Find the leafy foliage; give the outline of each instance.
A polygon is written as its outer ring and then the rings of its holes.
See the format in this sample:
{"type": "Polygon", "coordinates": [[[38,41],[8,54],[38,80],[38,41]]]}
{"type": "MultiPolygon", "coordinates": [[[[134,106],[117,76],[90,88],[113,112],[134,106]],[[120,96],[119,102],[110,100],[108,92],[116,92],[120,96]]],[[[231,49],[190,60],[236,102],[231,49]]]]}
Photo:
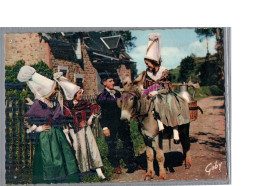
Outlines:
{"type": "MultiPolygon", "coordinates": [[[[213,86],[202,86],[198,89],[196,89],[196,92],[195,99],[199,99],[210,96],[218,96],[223,95],[224,92],[216,85],[211,85],[213,86]]],[[[191,88],[189,91],[191,94],[193,90],[191,92],[191,88]]]]}
{"type": "Polygon", "coordinates": [[[182,60],[181,63],[180,68],[179,81],[182,82],[187,82],[189,77],[190,77],[191,74],[194,70],[195,65],[194,60],[194,58],[190,56],[188,56],[182,60]]]}
{"type": "Polygon", "coordinates": [[[141,149],[142,150],[145,146],[145,145],[143,137],[139,131],[138,128],[138,123],[134,121],[131,121],[130,128],[131,138],[132,138],[134,150],[136,155],[138,155],[141,149]]]}
{"type": "Polygon", "coordinates": [[[206,61],[203,65],[202,64],[200,69],[201,73],[200,77],[201,79],[202,85],[211,85],[215,84],[224,91],[224,61],[223,48],[224,50],[223,41],[224,34],[222,28],[196,28],[195,31],[200,39],[200,41],[204,40],[205,38],[207,41],[207,48],[206,61]],[[208,60],[209,53],[208,50],[208,38],[213,36],[215,35],[216,37],[216,42],[217,42],[215,47],[217,51],[217,60],[214,62],[208,60]]]}
{"type": "Polygon", "coordinates": [[[179,75],[180,73],[179,74],[180,67],[176,67],[178,68],[168,70],[170,71],[171,82],[175,83],[178,82],[179,75]]]}
{"type": "Polygon", "coordinates": [[[218,65],[219,64],[215,61],[207,61],[201,65],[199,69],[200,73],[201,85],[217,85],[218,81],[217,71],[218,65]]]}
{"type": "Polygon", "coordinates": [[[216,32],[216,28],[195,28],[195,31],[200,39],[200,43],[202,40],[209,38],[207,37],[211,37],[214,36],[216,32]]]}

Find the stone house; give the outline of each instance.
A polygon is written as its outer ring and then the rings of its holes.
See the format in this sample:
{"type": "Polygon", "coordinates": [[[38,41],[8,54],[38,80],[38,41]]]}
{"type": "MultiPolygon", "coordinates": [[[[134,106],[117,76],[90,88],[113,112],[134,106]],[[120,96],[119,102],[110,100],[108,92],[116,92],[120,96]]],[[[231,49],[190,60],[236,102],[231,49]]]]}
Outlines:
{"type": "Polygon", "coordinates": [[[12,65],[18,60],[23,59],[26,63],[26,65],[30,65],[42,61],[45,63],[56,72],[61,71],[71,81],[82,87],[85,91],[85,95],[96,95],[104,88],[100,83],[102,76],[107,73],[112,74],[115,79],[117,88],[121,86],[120,80],[124,79],[127,76],[133,79],[136,75],[136,69],[135,62],[133,62],[131,57],[126,53],[123,41],[120,35],[116,36],[109,36],[103,37],[101,32],[90,32],[86,33],[80,32],[69,32],[65,33],[61,32],[62,33],[25,33],[21,34],[17,33],[5,35],[5,65],[12,65]]]}

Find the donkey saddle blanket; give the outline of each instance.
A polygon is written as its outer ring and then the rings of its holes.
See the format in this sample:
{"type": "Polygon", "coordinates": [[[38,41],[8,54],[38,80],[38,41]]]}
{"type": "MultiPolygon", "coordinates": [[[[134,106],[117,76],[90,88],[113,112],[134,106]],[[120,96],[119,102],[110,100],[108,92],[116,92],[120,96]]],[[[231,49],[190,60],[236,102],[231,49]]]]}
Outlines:
{"type": "Polygon", "coordinates": [[[168,126],[173,127],[180,125],[189,123],[190,121],[189,107],[187,101],[185,100],[174,92],[169,92],[171,93],[165,93],[156,95],[152,101],[151,106],[158,117],[159,114],[160,119],[164,125],[168,126]]]}

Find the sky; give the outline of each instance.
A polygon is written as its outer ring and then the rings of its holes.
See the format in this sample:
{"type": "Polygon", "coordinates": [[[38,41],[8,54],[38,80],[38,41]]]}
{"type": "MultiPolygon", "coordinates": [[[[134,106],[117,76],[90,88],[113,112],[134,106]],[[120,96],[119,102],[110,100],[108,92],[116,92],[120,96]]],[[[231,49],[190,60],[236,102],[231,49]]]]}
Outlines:
{"type": "MultiPolygon", "coordinates": [[[[144,58],[148,43],[148,34],[153,33],[160,33],[162,41],[161,42],[161,48],[162,66],[166,67],[167,69],[171,69],[175,68],[180,65],[181,60],[189,55],[194,54],[198,57],[202,57],[206,56],[206,40],[200,41],[200,39],[195,32],[193,28],[185,29],[164,29],[158,30],[131,30],[133,36],[137,38],[134,42],[136,47],[131,50],[129,54],[133,59],[136,63],[138,74],[147,68],[146,67],[144,62],[144,58]]],[[[209,52],[212,54],[216,53],[215,46],[216,40],[214,36],[209,39],[209,52]]]]}

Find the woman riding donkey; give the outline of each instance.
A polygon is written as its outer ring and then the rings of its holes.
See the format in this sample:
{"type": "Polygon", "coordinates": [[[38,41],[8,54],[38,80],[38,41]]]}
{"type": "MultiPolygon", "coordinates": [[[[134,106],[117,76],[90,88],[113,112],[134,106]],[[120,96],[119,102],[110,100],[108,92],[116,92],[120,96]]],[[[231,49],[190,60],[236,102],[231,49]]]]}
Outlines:
{"type": "MultiPolygon", "coordinates": [[[[151,98],[158,94],[165,94],[173,91],[170,74],[169,70],[164,67],[161,65],[162,61],[161,54],[161,38],[160,34],[156,33],[151,33],[153,34],[149,34],[149,40],[145,58],[144,59],[145,63],[147,67],[146,71],[143,71],[139,77],[135,80],[135,82],[142,81],[143,83],[143,87],[145,90],[142,95],[142,97],[146,97],[151,100],[151,98]]],[[[156,112],[154,112],[154,114],[156,118],[158,123],[159,131],[162,131],[164,128],[163,124],[168,126],[167,124],[168,122],[163,123],[160,117],[160,113],[156,112]]],[[[178,144],[179,142],[178,126],[174,126],[173,133],[174,133],[173,138],[174,136],[174,143],[178,144]]],[[[188,123],[189,121],[189,117],[183,119],[182,123],[188,123]]],[[[148,105],[151,103],[145,99],[142,101],[145,102],[144,105],[148,105]]],[[[162,104],[158,105],[157,106],[158,110],[163,109],[158,107],[162,106],[162,104]]],[[[182,107],[186,107],[187,105],[182,103],[182,107]]],[[[182,100],[177,100],[182,102],[184,101],[182,100]]],[[[176,110],[177,108],[173,109],[176,110]]]]}
{"type": "Polygon", "coordinates": [[[169,132],[174,135],[175,143],[177,143],[179,139],[183,147],[183,152],[185,160],[185,167],[189,168],[191,164],[191,161],[189,153],[190,146],[189,137],[189,126],[190,120],[188,104],[185,100],[172,91],[173,90],[170,79],[170,73],[165,67],[161,66],[162,61],[160,51],[161,39],[159,34],[155,33],[149,35],[150,42],[149,40],[147,51],[144,59],[147,66],[146,71],[143,71],[139,77],[135,80],[133,84],[127,82],[124,87],[125,91],[123,92],[122,101],[118,102],[118,103],[122,110],[121,119],[137,118],[137,120],[140,124],[142,134],[143,134],[146,145],[147,165],[147,173],[145,177],[152,178],[154,174],[153,163],[154,156],[153,149],[156,150],[156,157],[159,165],[160,179],[166,179],[166,172],[164,166],[164,157],[161,142],[163,135],[169,132]]]}
{"type": "Polygon", "coordinates": [[[99,150],[94,136],[91,129],[92,121],[97,113],[98,113],[100,109],[98,105],[82,100],[83,96],[83,89],[69,81],[64,77],[63,78],[62,73],[56,73],[56,78],[59,84],[63,90],[66,99],[64,102],[64,115],[67,117],[68,125],[64,131],[66,135],[69,142],[70,140],[68,134],[69,133],[73,141],[73,147],[76,153],[76,158],[78,162],[78,166],[81,172],[86,172],[92,169],[96,169],[97,175],[102,179],[106,179],[102,172],[101,168],[103,165],[99,150]]]}

